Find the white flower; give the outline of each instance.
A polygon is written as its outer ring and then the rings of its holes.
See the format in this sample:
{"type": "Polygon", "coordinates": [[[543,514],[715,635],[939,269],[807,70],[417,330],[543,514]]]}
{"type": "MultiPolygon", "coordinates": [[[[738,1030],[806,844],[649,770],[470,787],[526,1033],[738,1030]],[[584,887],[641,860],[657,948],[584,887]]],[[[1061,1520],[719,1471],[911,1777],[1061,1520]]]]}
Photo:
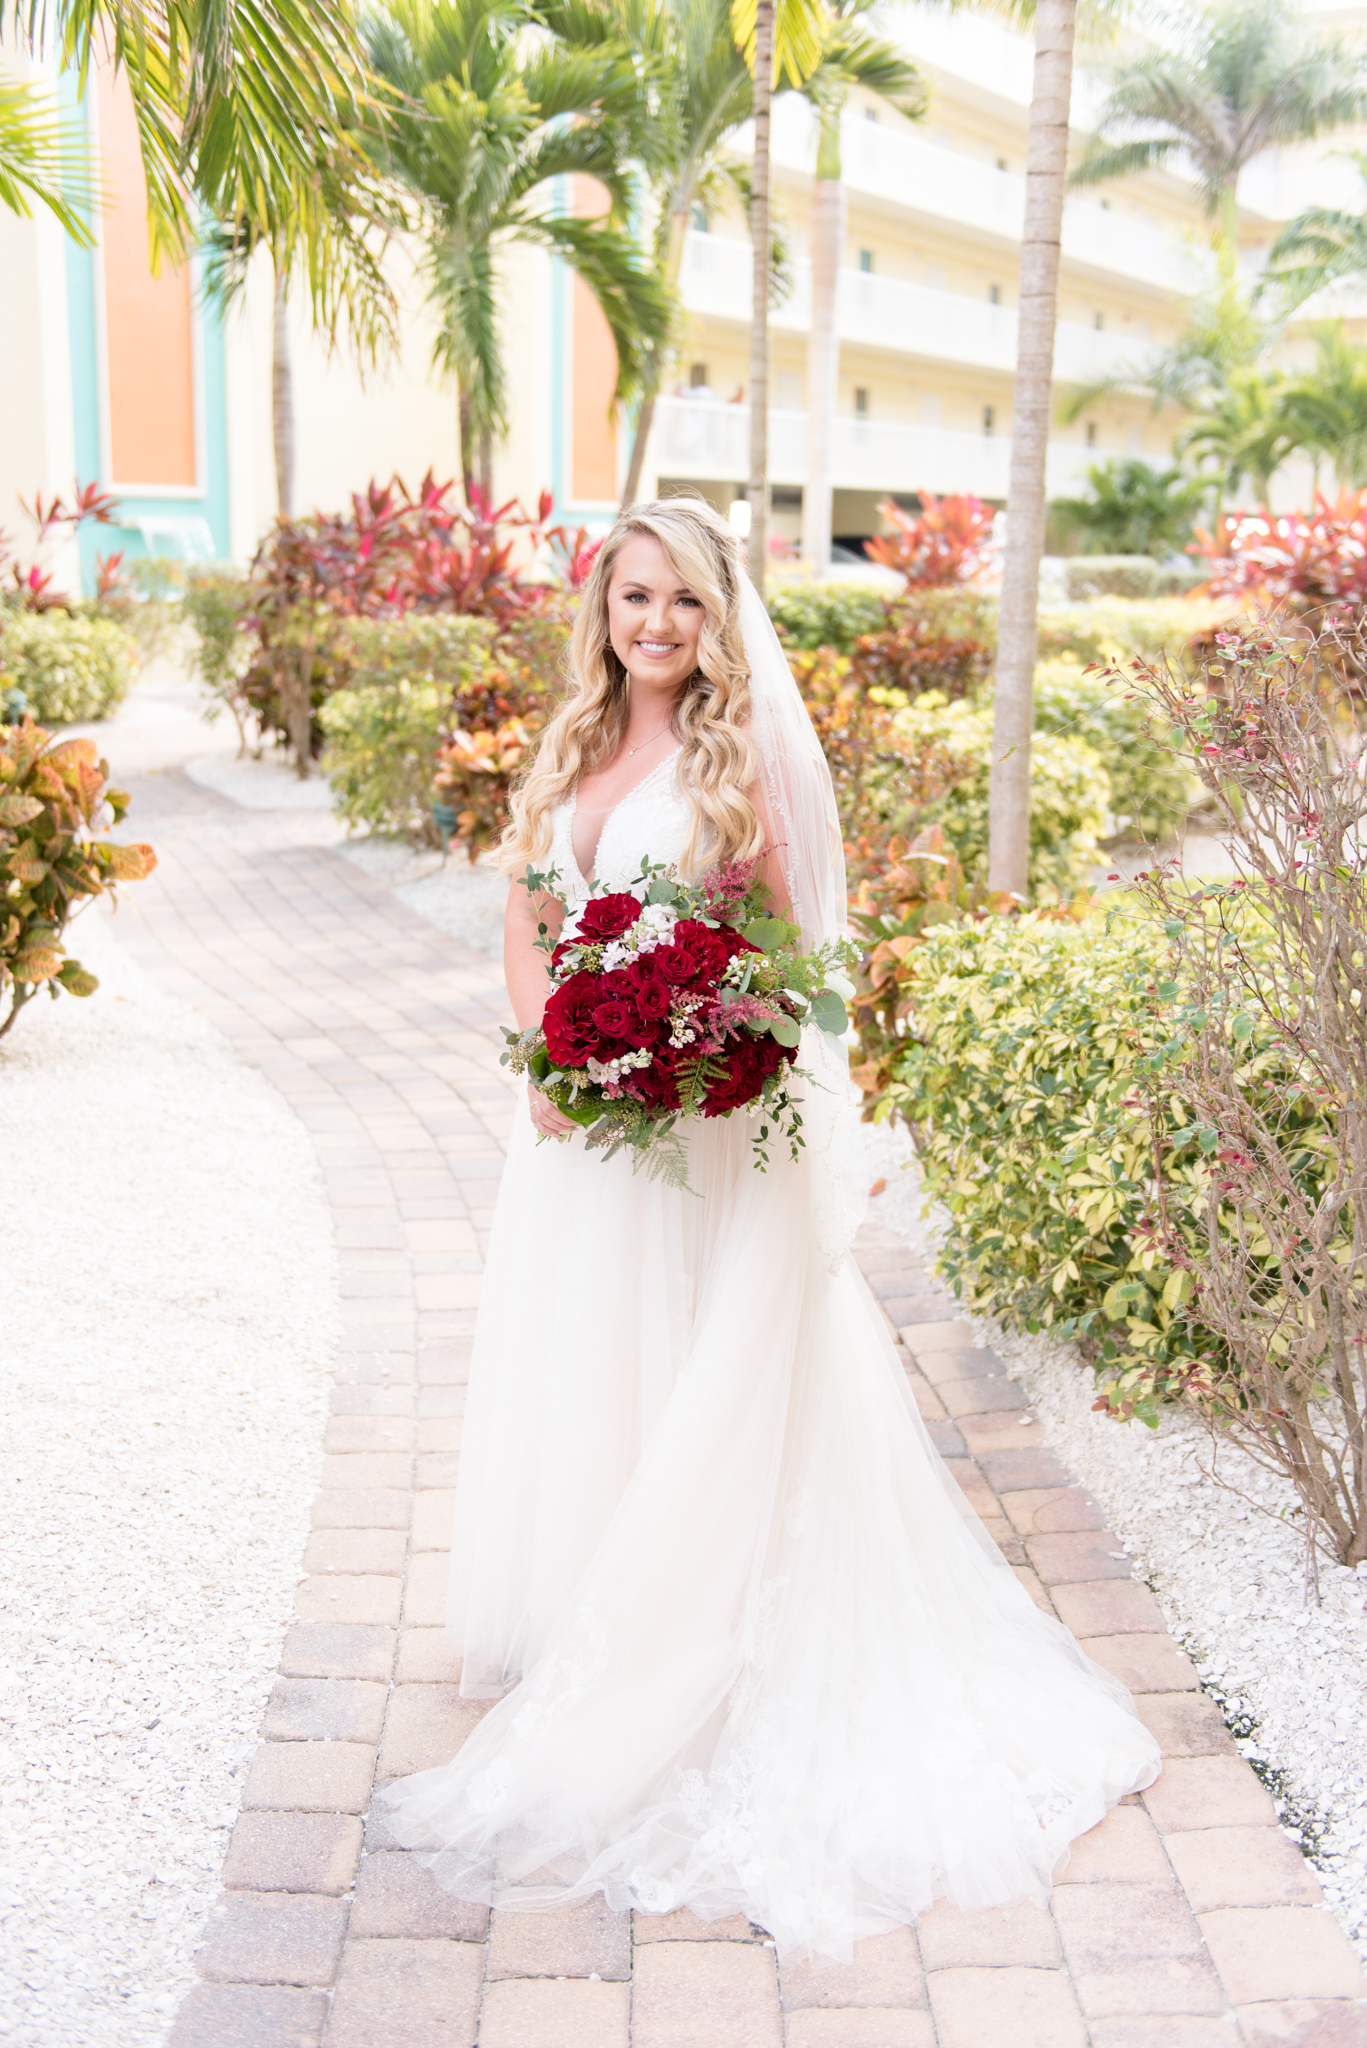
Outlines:
{"type": "Polygon", "coordinates": [[[678,913],[668,905],[647,905],[636,922],[627,932],[603,946],[602,970],[606,972],[626,964],[636,958],[672,941],[673,930],[678,913]]]}

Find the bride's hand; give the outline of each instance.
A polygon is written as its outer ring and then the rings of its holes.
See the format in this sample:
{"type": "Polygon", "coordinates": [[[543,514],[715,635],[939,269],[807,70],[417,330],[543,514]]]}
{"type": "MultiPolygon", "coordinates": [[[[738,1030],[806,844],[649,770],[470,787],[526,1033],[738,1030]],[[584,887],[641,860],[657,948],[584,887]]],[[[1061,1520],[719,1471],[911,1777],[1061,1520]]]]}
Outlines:
{"type": "Polygon", "coordinates": [[[530,1113],[534,1127],[540,1135],[556,1138],[569,1135],[577,1126],[553,1104],[548,1097],[533,1084],[529,1086],[528,1096],[530,1113]]]}

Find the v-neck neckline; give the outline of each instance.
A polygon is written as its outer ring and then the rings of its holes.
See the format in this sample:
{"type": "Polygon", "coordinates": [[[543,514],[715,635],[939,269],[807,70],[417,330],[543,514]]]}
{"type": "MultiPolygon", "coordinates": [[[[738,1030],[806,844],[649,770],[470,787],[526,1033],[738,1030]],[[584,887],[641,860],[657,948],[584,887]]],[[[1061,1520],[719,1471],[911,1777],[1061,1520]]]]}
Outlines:
{"type": "Polygon", "coordinates": [[[592,857],[594,876],[586,876],[580,864],[573,843],[573,822],[578,810],[578,787],[571,791],[568,801],[570,854],[580,881],[586,889],[591,890],[595,883],[598,855],[602,841],[611,820],[624,804],[648,786],[655,777],[676,762],[683,751],[682,747],[676,747],[613,804],[604,810],[592,857]]]}

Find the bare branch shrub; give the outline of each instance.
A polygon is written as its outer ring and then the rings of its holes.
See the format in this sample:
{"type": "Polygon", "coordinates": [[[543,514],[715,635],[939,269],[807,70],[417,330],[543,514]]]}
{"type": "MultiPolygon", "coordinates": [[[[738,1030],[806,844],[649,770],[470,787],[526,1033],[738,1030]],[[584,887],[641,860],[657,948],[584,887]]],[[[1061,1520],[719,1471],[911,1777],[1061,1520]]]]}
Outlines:
{"type": "Polygon", "coordinates": [[[1123,680],[1149,697],[1221,810],[1237,875],[1232,881],[1188,885],[1176,860],[1138,877],[1137,894],[1162,919],[1173,948],[1172,978],[1155,989],[1171,1026],[1164,1044],[1142,1064],[1141,1086],[1157,1113],[1180,1097],[1200,1164],[1196,1182],[1155,1191],[1165,1251],[1192,1281],[1183,1314],[1208,1337],[1199,1393],[1217,1430],[1295,1486],[1312,1540],[1350,1566],[1367,1558],[1367,760],[1359,699],[1342,685],[1352,654],[1344,630],[1328,625],[1317,636],[1220,633],[1213,653],[1190,678],[1167,663],[1137,663],[1123,680]]]}

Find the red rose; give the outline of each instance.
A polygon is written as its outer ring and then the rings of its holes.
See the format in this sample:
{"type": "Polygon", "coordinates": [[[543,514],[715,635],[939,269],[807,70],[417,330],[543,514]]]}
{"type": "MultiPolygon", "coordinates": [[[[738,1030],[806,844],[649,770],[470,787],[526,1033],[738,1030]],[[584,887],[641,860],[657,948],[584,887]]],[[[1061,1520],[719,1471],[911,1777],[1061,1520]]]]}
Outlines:
{"type": "Polygon", "coordinates": [[[699,979],[709,983],[716,982],[736,948],[726,942],[739,935],[712,929],[695,920],[680,920],[674,927],[673,946],[685,948],[697,961],[699,979]]]}
{"type": "Polygon", "coordinates": [[[563,1068],[581,1067],[589,1056],[597,1056],[602,1035],[594,1020],[594,1011],[602,1000],[602,983],[599,977],[582,971],[571,977],[552,993],[547,1003],[543,1023],[548,1053],[557,1066],[563,1068]]]}
{"type": "Polygon", "coordinates": [[[679,1093],[674,1064],[676,1056],[672,1049],[661,1047],[656,1049],[650,1067],[624,1075],[624,1089],[647,1107],[663,1113],[680,1108],[679,1093]]]}
{"type": "Polygon", "coordinates": [[[590,899],[578,917],[578,933],[582,943],[603,943],[619,937],[635,924],[641,913],[640,901],[631,893],[616,893],[590,899]]]}
{"type": "Polygon", "coordinates": [[[793,1062],[796,1057],[796,1048],[784,1048],[767,1033],[757,1036],[745,1029],[727,1039],[725,1051],[726,1074],[708,1089],[702,1107],[702,1115],[709,1118],[726,1114],[753,1101],[769,1077],[778,1072],[784,1061],[793,1062]]]}
{"type": "Polygon", "coordinates": [[[699,959],[680,944],[670,944],[658,948],[649,956],[653,966],[668,984],[685,985],[699,972],[699,959]]]}
{"type": "Polygon", "coordinates": [[[662,979],[651,976],[641,978],[636,988],[634,998],[636,1010],[643,1022],[655,1023],[665,1018],[669,1013],[671,998],[669,987],[662,979]]]}
{"type": "Polygon", "coordinates": [[[619,999],[610,999],[600,1003],[593,1013],[593,1021],[598,1030],[608,1036],[620,1039],[636,1021],[631,1005],[619,999]]]}

